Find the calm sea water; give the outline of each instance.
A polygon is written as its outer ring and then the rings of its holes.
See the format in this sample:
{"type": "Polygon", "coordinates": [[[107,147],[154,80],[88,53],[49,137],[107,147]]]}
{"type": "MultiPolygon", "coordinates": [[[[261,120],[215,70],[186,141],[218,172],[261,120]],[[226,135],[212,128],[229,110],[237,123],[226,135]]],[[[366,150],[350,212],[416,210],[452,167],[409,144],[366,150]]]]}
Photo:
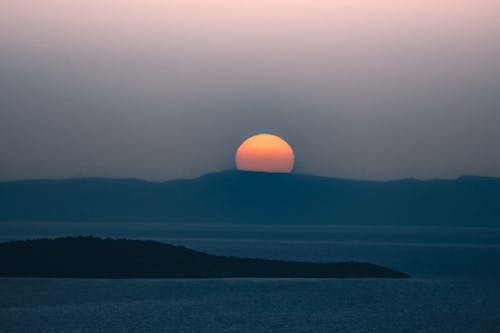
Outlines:
{"type": "Polygon", "coordinates": [[[17,278],[0,279],[0,332],[305,332],[500,332],[500,228],[452,228],[375,226],[274,226],[137,223],[1,223],[0,227],[1,241],[19,239],[73,235],[88,235],[152,239],[183,245],[210,253],[242,256],[319,261],[356,260],[381,264],[407,272],[414,277],[408,280],[260,279],[185,280],[144,280],[21,279],[17,278]]]}

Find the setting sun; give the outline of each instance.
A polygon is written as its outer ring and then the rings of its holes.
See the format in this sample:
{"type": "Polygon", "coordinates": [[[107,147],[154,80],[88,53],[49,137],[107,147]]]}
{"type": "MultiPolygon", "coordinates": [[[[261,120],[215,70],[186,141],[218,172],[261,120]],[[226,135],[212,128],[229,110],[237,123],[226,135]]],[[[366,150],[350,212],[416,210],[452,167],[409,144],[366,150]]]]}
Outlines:
{"type": "Polygon", "coordinates": [[[247,171],[281,172],[291,172],[294,165],[294,152],[290,145],[284,140],[276,135],[266,134],[258,134],[247,139],[240,145],[236,153],[236,163],[237,169],[247,171]]]}

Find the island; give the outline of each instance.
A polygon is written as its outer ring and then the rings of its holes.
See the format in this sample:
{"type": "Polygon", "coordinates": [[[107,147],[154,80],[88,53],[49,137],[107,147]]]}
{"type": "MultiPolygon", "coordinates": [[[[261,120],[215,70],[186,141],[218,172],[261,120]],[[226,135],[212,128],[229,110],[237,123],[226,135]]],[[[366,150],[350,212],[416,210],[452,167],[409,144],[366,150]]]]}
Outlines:
{"type": "Polygon", "coordinates": [[[47,239],[38,239],[0,243],[0,277],[46,277],[69,278],[409,278],[409,275],[392,269],[368,263],[353,262],[322,263],[275,260],[211,255],[183,247],[155,241],[143,240],[100,238],[90,236],[47,239]]]}

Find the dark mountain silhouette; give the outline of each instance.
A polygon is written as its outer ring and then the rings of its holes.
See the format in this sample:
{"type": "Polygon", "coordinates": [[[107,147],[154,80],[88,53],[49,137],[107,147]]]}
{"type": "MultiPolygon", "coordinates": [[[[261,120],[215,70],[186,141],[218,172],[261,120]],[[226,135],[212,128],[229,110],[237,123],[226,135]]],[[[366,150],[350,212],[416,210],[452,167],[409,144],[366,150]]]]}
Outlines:
{"type": "Polygon", "coordinates": [[[321,278],[405,278],[409,275],[387,268],[367,263],[346,262],[340,263],[316,263],[215,256],[180,247],[158,242],[120,239],[103,239],[91,237],[44,239],[0,243],[0,276],[23,277],[67,277],[90,278],[213,278],[236,277],[282,277],[293,278],[298,277],[321,278]]]}
{"type": "Polygon", "coordinates": [[[131,179],[81,179],[17,181],[0,183],[0,220],[79,221],[147,221],[243,223],[386,224],[481,226],[500,226],[500,178],[491,178],[467,176],[452,180],[437,180],[423,181],[410,179],[394,181],[361,181],[292,174],[285,174],[227,171],[209,174],[195,179],[160,182],[149,182],[131,179]]]}

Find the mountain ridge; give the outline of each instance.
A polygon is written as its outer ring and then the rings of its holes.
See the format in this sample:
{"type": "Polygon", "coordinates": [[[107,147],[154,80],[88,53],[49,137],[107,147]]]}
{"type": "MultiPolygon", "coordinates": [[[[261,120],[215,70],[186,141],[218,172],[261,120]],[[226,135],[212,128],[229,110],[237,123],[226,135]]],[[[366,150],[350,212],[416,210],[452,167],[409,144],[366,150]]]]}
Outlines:
{"type": "Polygon", "coordinates": [[[192,179],[181,179],[157,182],[136,179],[94,178],[72,178],[56,180],[25,180],[0,182],[0,220],[81,221],[150,221],[183,222],[252,223],[343,224],[383,224],[481,226],[500,226],[500,178],[473,176],[464,176],[454,179],[439,179],[427,180],[407,179],[383,181],[354,180],[310,175],[230,171],[211,173],[192,179]]]}
{"type": "Polygon", "coordinates": [[[423,179],[410,177],[404,178],[388,179],[380,180],[360,179],[340,177],[333,177],[301,173],[278,173],[254,171],[242,171],[230,169],[226,170],[210,172],[198,176],[155,181],[133,177],[107,177],[95,176],[75,177],[53,178],[33,178],[6,180],[0,181],[0,184],[11,183],[39,182],[54,181],[67,181],[90,180],[123,181],[132,181],[144,183],[161,184],[176,182],[191,181],[213,176],[228,174],[250,174],[275,175],[287,177],[287,176],[296,177],[294,176],[330,180],[343,180],[356,182],[385,183],[411,181],[422,182],[445,181],[452,181],[472,179],[478,179],[500,181],[500,177],[488,176],[483,176],[471,174],[465,174],[452,178],[427,178],[423,179]]]}

